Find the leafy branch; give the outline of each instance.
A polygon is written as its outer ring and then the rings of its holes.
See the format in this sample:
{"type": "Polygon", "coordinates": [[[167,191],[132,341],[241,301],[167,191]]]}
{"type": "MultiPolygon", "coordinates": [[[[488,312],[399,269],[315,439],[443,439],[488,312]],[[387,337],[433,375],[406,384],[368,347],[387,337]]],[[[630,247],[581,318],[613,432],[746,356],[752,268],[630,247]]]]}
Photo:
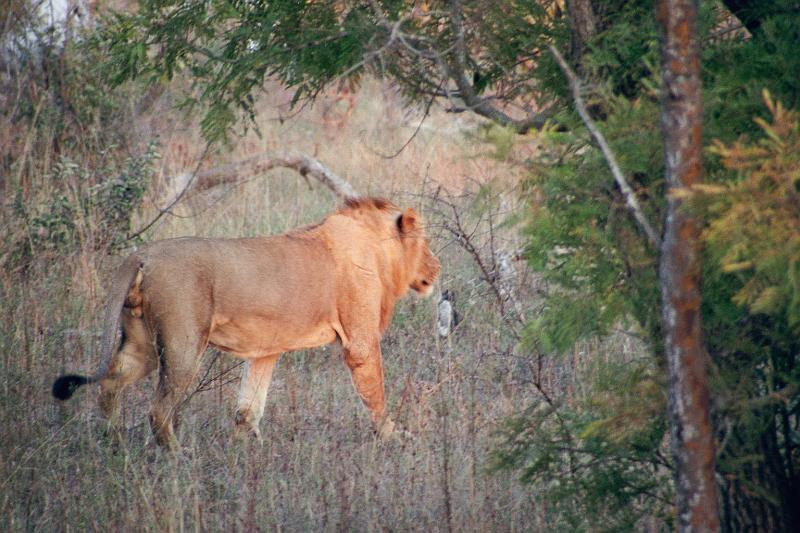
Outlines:
{"type": "Polygon", "coordinates": [[[644,232],[654,250],[659,250],[661,239],[645,215],[633,190],[621,170],[614,154],[604,136],[590,116],[583,101],[580,81],[577,76],[567,63],[561,54],[554,46],[550,45],[549,48],[558,65],[567,77],[577,111],[595,141],[600,148],[616,182],[625,199],[626,205],[640,227],[644,232]]]}

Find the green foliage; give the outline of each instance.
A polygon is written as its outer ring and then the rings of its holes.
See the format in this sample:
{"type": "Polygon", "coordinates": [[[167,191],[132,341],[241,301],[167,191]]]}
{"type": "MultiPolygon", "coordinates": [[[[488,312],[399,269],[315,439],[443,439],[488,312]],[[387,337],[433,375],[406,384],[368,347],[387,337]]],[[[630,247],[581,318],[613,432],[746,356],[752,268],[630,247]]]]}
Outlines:
{"type": "Polygon", "coordinates": [[[634,2],[605,2],[602,23],[606,29],[598,35],[594,42],[590,43],[591,51],[584,60],[583,66],[587,76],[608,86],[614,93],[633,98],[639,95],[644,88],[643,84],[651,75],[651,65],[658,65],[659,47],[652,2],[639,0],[634,2]]]}
{"type": "Polygon", "coordinates": [[[671,473],[661,454],[666,421],[663,416],[665,398],[661,385],[654,377],[658,373],[647,360],[623,364],[594,364],[588,373],[577,378],[595,382],[595,392],[573,407],[557,406],[543,402],[535,403],[524,412],[506,422],[501,436],[506,444],[493,454],[494,467],[519,470],[522,481],[541,489],[548,502],[548,524],[551,531],[605,531],[638,530],[644,518],[654,517],[670,522],[671,473]]]}
{"type": "MultiPolygon", "coordinates": [[[[703,317],[706,342],[713,361],[712,379],[719,454],[717,461],[726,512],[722,523],[729,530],[751,523],[747,514],[762,513],[780,523],[792,511],[789,497],[797,483],[798,415],[800,382],[798,330],[799,237],[798,134],[797,115],[768,100],[769,121],[759,97],[763,88],[795,108],[800,97],[800,56],[796,52],[800,18],[795,14],[766,19],[756,36],[715,37],[726,11],[717,3],[702,5],[701,34],[703,45],[706,136],[709,146],[709,183],[692,196],[708,223],[704,236],[707,246],[703,262],[703,317]]],[[[643,335],[654,357],[645,380],[634,369],[616,370],[619,380],[612,387],[602,373],[585,377],[585,401],[569,408],[561,404],[531,409],[512,422],[499,449],[499,466],[518,469],[523,479],[547,488],[545,493],[565,521],[563,528],[637,530],[642,526],[629,518],[639,505],[656,505],[664,495],[630,478],[619,466],[619,451],[656,463],[664,451],[655,444],[666,431],[661,361],[660,302],[657,273],[658,251],[650,248],[631,217],[598,150],[589,141],[573,113],[558,118],[568,131],[545,132],[543,153],[533,166],[527,190],[531,207],[526,231],[526,258],[550,284],[541,313],[530,322],[525,335],[527,348],[543,354],[567,352],[583,339],[606,336],[619,326],[643,335]],[[571,476],[577,456],[594,451],[578,476],[571,476]],[[643,425],[626,405],[627,401],[650,416],[643,425]],[[562,447],[568,439],[580,453],[569,456],[562,447]],[[625,432],[627,420],[642,431],[625,432]],[[602,501],[596,498],[597,487],[605,489],[602,501]],[[614,504],[621,497],[629,507],[614,504]],[[589,524],[584,516],[598,517],[589,524]]],[[[585,96],[652,224],[659,226],[663,215],[663,152],[659,127],[658,39],[649,6],[634,3],[612,6],[601,16],[608,24],[591,44],[582,65],[590,81],[585,96]]],[[[565,107],[572,106],[562,88],[549,87],[565,107]]],[[[659,483],[670,484],[670,475],[665,471],[659,483]]]]}
{"type": "Polygon", "coordinates": [[[154,160],[157,156],[154,144],[143,151],[131,144],[131,115],[147,97],[132,98],[133,85],[111,94],[97,69],[106,59],[102,52],[88,45],[85,33],[78,27],[51,26],[45,30],[35,5],[22,2],[20,10],[27,10],[28,18],[15,18],[14,23],[5,27],[3,37],[9,46],[0,78],[0,92],[6,95],[5,106],[0,106],[0,119],[4,135],[0,148],[0,172],[7,198],[0,210],[0,220],[4,228],[0,263],[6,269],[27,268],[39,259],[73,254],[77,251],[113,250],[125,245],[131,218],[137,211],[145,189],[152,181],[154,160]]]}
{"type": "Polygon", "coordinates": [[[549,54],[541,54],[538,50],[545,43],[555,39],[558,43],[569,39],[569,29],[565,18],[557,16],[559,2],[536,0],[523,0],[511,2],[464,2],[466,14],[474,28],[471,43],[478,51],[475,68],[484,79],[479,85],[498,89],[502,99],[510,102],[519,97],[526,99],[533,95],[542,96],[541,88],[532,86],[531,81],[535,79],[541,87],[552,87],[563,88],[564,84],[557,66],[549,54]]]}
{"type": "MultiPolygon", "coordinates": [[[[544,313],[531,323],[526,336],[533,345],[545,352],[565,350],[579,340],[607,334],[613,324],[633,318],[641,327],[653,329],[658,322],[658,296],[654,258],[643,237],[633,226],[630,215],[602,156],[588,144],[588,139],[582,134],[558,132],[545,138],[544,152],[528,184],[530,196],[538,199],[531,210],[525,233],[528,239],[526,256],[533,268],[559,289],[548,299],[544,313]]],[[[607,123],[607,137],[620,156],[620,163],[632,176],[641,197],[659,196],[661,184],[657,177],[661,170],[660,149],[657,126],[651,121],[657,105],[651,98],[631,102],[618,98],[604,98],[599,93],[595,99],[614,112],[607,123]]],[[[656,219],[661,206],[649,204],[648,211],[656,219]]]]}
{"type": "MultiPolygon", "coordinates": [[[[95,47],[108,53],[104,76],[114,85],[140,78],[153,85],[172,79],[181,72],[189,73],[192,87],[183,104],[190,110],[199,106],[204,112],[201,123],[204,136],[211,141],[223,140],[240,119],[245,128],[254,125],[254,97],[269,77],[294,90],[292,104],[312,100],[331,83],[344,78],[355,84],[366,71],[392,78],[411,102],[419,102],[441,94],[448,82],[442,79],[444,65],[457,63],[448,2],[435,1],[421,6],[414,2],[384,1],[372,2],[238,1],[214,0],[210,1],[144,0],[135,13],[116,13],[104,20],[94,39],[95,47]]],[[[464,36],[470,55],[465,75],[473,78],[476,93],[494,89],[497,98],[508,103],[539,91],[530,84],[531,72],[555,72],[549,60],[539,61],[532,52],[553,35],[564,32],[563,19],[554,18],[555,2],[527,1],[509,3],[462,2],[464,36]]]]}
{"type": "Polygon", "coordinates": [[[483,140],[491,145],[494,149],[493,157],[499,160],[504,160],[508,158],[516,144],[518,140],[518,135],[513,129],[492,123],[482,128],[483,140]]]}
{"type": "Polygon", "coordinates": [[[152,182],[154,171],[153,163],[160,156],[152,143],[143,154],[128,157],[120,163],[110,161],[104,168],[97,170],[88,169],[66,157],[59,160],[48,180],[58,185],[29,207],[17,200],[15,207],[19,219],[25,221],[25,227],[14,246],[14,254],[7,258],[8,266],[19,263],[40,253],[54,252],[67,255],[78,249],[98,250],[103,249],[115,250],[127,245],[132,217],[138,208],[148,185],[152,182]]]}
{"type": "Polygon", "coordinates": [[[10,130],[15,131],[24,126],[39,128],[38,134],[33,141],[35,146],[49,141],[53,145],[47,148],[57,153],[73,153],[105,150],[110,144],[122,144],[123,138],[121,125],[128,117],[124,103],[130,100],[124,90],[110,95],[104,79],[99,76],[98,65],[104,64],[105,56],[87,45],[81,33],[65,40],[61,30],[53,27],[46,35],[33,39],[34,28],[25,26],[16,28],[17,34],[7,35],[8,40],[14,40],[14,49],[8,53],[7,70],[0,78],[0,89],[8,95],[7,104],[0,109],[0,115],[13,125],[10,130]],[[23,38],[19,33],[25,34],[30,38],[23,38]]]}
{"type": "MultiPolygon", "coordinates": [[[[753,138],[743,138],[732,144],[714,143],[708,151],[719,157],[720,169],[713,175],[718,184],[701,187],[691,195],[692,204],[707,215],[708,225],[703,235],[706,244],[703,293],[703,310],[709,349],[715,358],[717,372],[713,384],[719,407],[716,414],[718,425],[723,427],[717,468],[730,482],[723,487],[724,498],[735,501],[742,490],[751,495],[752,504],[772,515],[787,513],[787,496],[799,476],[793,468],[799,439],[797,410],[800,405],[800,368],[798,364],[800,323],[798,276],[798,261],[800,257],[800,191],[798,185],[800,135],[797,112],[787,110],[765,91],[766,108],[771,115],[769,122],[756,117],[753,138]]],[[[741,520],[734,510],[725,516],[732,524],[741,520]]]]}
{"type": "MultiPolygon", "coordinates": [[[[565,353],[582,340],[609,336],[617,327],[639,332],[648,340],[658,339],[660,305],[655,254],[633,222],[604,159],[581,130],[545,133],[542,153],[526,186],[531,205],[524,234],[527,238],[526,258],[551,286],[540,313],[526,327],[523,346],[534,353],[565,353]]],[[[593,362],[590,371],[578,377],[586,393],[569,408],[561,403],[546,410],[535,407],[510,423],[505,432],[505,445],[498,449],[497,467],[518,469],[523,480],[541,488],[553,507],[553,530],[603,531],[638,530],[649,515],[670,521],[671,472],[663,460],[663,437],[666,426],[661,370],[655,359],[633,362],[593,362]]],[[[659,105],[652,94],[631,101],[600,90],[590,95],[590,100],[610,112],[603,130],[642,199],[661,196],[661,148],[657,122],[652,120],[659,105]]],[[[649,216],[656,220],[662,207],[656,203],[644,204],[649,216]]],[[[652,340],[652,349],[658,352],[661,346],[652,340]]]]}
{"type": "Polygon", "coordinates": [[[95,40],[97,47],[107,50],[110,57],[105,74],[116,85],[139,77],[153,83],[170,80],[180,71],[189,70],[194,88],[183,104],[190,109],[201,103],[206,111],[201,123],[204,135],[211,141],[222,140],[241,115],[247,124],[253,124],[254,95],[263,85],[267,77],[276,78],[295,90],[294,101],[314,96],[336,76],[360,62],[367,42],[375,33],[374,21],[369,18],[363,6],[354,6],[343,12],[333,3],[311,3],[293,0],[273,2],[183,1],[148,0],[140,3],[137,13],[116,13],[105,21],[95,40]]]}
{"type": "Polygon", "coordinates": [[[753,117],[760,116],[766,118],[765,109],[761,103],[761,95],[764,88],[790,109],[800,108],[800,56],[797,52],[797,44],[800,40],[797,10],[793,14],[777,16],[765,20],[758,35],[754,38],[746,38],[741,32],[724,41],[703,48],[705,107],[705,137],[710,140],[717,139],[727,142],[733,141],[743,134],[760,134],[754,128],[753,117]]]}

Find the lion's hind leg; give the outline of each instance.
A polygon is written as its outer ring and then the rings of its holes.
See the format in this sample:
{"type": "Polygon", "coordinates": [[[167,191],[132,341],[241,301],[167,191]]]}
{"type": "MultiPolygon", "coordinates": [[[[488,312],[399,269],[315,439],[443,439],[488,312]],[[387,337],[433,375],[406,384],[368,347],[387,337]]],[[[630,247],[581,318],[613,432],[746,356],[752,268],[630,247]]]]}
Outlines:
{"type": "Polygon", "coordinates": [[[119,414],[119,402],[122,391],[130,385],[145,377],[157,367],[157,360],[152,340],[142,319],[134,316],[126,316],[123,321],[123,340],[119,349],[112,358],[108,374],[99,382],[101,387],[99,399],[100,408],[112,427],[117,425],[119,414]]]}
{"type": "Polygon", "coordinates": [[[176,451],[179,443],[175,437],[173,423],[177,418],[179,410],[192,392],[190,389],[200,369],[201,357],[207,346],[208,336],[198,322],[165,329],[159,330],[161,359],[158,385],[155,399],[150,414],[151,428],[159,445],[166,446],[176,451]]]}

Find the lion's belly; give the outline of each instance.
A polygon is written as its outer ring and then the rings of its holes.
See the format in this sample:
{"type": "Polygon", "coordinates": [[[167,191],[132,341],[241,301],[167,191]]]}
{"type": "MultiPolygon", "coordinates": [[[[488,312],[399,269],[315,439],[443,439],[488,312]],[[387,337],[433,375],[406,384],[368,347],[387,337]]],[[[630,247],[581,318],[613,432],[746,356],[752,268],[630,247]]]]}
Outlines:
{"type": "Polygon", "coordinates": [[[215,322],[209,337],[209,344],[222,350],[243,358],[254,358],[272,354],[316,347],[328,344],[336,340],[337,335],[333,328],[327,324],[307,325],[303,327],[257,317],[229,320],[223,319],[215,322]]]}

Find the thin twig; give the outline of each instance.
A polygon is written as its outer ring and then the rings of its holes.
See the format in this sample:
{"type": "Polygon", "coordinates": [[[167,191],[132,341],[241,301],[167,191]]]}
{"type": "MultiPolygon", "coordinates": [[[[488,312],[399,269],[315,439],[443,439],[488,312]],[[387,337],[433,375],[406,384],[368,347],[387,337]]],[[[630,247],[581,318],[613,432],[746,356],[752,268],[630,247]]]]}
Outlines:
{"type": "Polygon", "coordinates": [[[160,209],[158,214],[149,222],[132,234],[129,234],[126,238],[127,241],[133,240],[141,235],[153,226],[158,220],[171,211],[174,206],[180,201],[191,187],[195,179],[198,175],[198,171],[210,148],[210,143],[207,142],[203,151],[192,174],[180,192],[168,204],[165,208],[160,209]]]}
{"type": "Polygon", "coordinates": [[[559,66],[567,78],[572,92],[576,108],[585,125],[600,148],[616,182],[625,198],[626,204],[637,222],[646,235],[651,245],[657,252],[660,248],[660,238],[646,217],[633,190],[628,183],[622,172],[612,151],[605,138],[589,115],[582,98],[580,81],[555,46],[549,45],[550,50],[559,66]]]}
{"type": "MultiPolygon", "coordinates": [[[[525,317],[513,298],[509,297],[511,291],[505,291],[501,285],[502,281],[497,268],[494,264],[495,260],[494,256],[488,259],[484,258],[479,245],[475,243],[476,234],[484,222],[483,216],[477,222],[472,230],[466,227],[466,223],[461,216],[459,207],[452,200],[450,193],[440,187],[430,199],[435,205],[444,205],[451,214],[447,214],[443,211],[439,211],[440,216],[445,219],[439,227],[449,233],[453,238],[455,243],[471,256],[480,273],[480,277],[490,288],[498,305],[501,318],[509,327],[509,331],[516,340],[520,340],[519,326],[525,324],[525,317]],[[506,305],[507,298],[512,305],[514,313],[507,312],[506,305]]],[[[489,234],[493,231],[491,217],[485,222],[490,225],[489,234]]]]}
{"type": "Polygon", "coordinates": [[[375,154],[384,159],[394,159],[404,151],[416,137],[421,130],[423,124],[429,115],[433,103],[436,97],[435,96],[431,96],[426,105],[423,115],[418,124],[415,130],[412,134],[402,146],[392,154],[386,154],[372,150],[375,154]]]}

